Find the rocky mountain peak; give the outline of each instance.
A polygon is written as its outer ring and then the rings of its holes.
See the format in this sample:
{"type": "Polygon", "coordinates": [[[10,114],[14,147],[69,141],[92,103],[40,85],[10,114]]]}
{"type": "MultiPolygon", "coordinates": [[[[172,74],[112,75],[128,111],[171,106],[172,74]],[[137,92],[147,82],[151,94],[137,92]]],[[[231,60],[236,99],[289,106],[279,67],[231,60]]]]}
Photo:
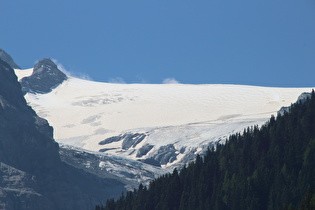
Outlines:
{"type": "Polygon", "coordinates": [[[57,66],[51,59],[45,58],[36,63],[36,65],[35,63],[34,70],[31,76],[22,78],[20,82],[22,87],[22,91],[24,94],[28,92],[43,93],[47,93],[67,79],[67,77],[57,66]]]}
{"type": "Polygon", "coordinates": [[[21,69],[14,61],[11,56],[2,49],[0,49],[0,59],[1,59],[10,65],[12,68],[17,69],[21,69]]]}
{"type": "Polygon", "coordinates": [[[47,71],[47,73],[52,74],[57,68],[60,71],[57,66],[52,60],[48,58],[43,58],[45,59],[42,59],[36,63],[34,67],[34,71],[36,74],[36,72],[38,73],[42,71],[47,71]]]}

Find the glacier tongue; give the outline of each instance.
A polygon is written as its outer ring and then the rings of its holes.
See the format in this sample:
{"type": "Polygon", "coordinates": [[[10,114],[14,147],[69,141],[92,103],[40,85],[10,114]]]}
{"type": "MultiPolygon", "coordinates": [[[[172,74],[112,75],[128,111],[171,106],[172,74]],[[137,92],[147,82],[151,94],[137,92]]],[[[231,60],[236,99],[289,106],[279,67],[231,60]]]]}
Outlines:
{"type": "Polygon", "coordinates": [[[132,190],[138,187],[139,183],[148,184],[152,180],[165,173],[171,171],[156,167],[137,161],[105,153],[89,151],[79,148],[67,145],[60,144],[60,148],[59,152],[62,160],[68,164],[96,175],[102,178],[109,178],[120,181],[124,183],[127,190],[132,190]]]}

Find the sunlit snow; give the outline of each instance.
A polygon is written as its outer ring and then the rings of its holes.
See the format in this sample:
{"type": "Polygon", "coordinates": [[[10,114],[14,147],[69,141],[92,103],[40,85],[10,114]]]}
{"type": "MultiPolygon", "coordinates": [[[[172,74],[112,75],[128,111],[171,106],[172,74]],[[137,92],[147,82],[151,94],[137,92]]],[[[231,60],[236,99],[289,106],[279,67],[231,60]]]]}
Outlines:
{"type": "Polygon", "coordinates": [[[18,80],[18,81],[23,78],[32,75],[33,71],[33,68],[29,68],[31,69],[20,70],[22,69],[14,69],[16,76],[17,74],[18,80]]]}
{"type": "MultiPolygon", "coordinates": [[[[46,118],[54,128],[54,137],[56,141],[94,151],[108,148],[106,152],[136,159],[136,151],[145,144],[154,145],[153,149],[142,158],[148,157],[161,146],[171,144],[178,150],[183,147],[186,151],[192,148],[202,148],[210,143],[225,139],[230,134],[241,131],[248,126],[255,125],[262,125],[283,106],[288,106],[296,101],[301,93],[311,91],[311,88],[276,88],[236,85],[199,85],[177,84],[118,84],[94,82],[71,77],[48,94],[29,94],[25,96],[28,102],[40,116],[46,118]],[[146,133],[146,138],[134,147],[123,151],[121,141],[100,145],[99,142],[109,137],[116,136],[125,133],[146,133]]],[[[178,154],[175,164],[182,159],[183,154],[178,154]]]]}

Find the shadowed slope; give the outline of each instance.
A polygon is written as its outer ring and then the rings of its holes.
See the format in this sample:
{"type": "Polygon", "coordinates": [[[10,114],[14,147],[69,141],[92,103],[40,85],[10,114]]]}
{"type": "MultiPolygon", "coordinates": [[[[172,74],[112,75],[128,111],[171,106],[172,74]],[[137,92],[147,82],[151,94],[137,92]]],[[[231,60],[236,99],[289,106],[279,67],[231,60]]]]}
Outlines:
{"type": "Polygon", "coordinates": [[[53,129],[49,125],[46,120],[39,118],[31,108],[27,105],[22,93],[20,84],[19,84],[12,68],[5,61],[0,60],[0,178],[0,209],[87,209],[96,204],[102,202],[102,196],[99,196],[104,193],[108,196],[117,196],[124,190],[123,185],[117,181],[110,179],[101,179],[95,176],[74,168],[62,162],[58,152],[59,148],[57,143],[53,139],[53,129]]]}

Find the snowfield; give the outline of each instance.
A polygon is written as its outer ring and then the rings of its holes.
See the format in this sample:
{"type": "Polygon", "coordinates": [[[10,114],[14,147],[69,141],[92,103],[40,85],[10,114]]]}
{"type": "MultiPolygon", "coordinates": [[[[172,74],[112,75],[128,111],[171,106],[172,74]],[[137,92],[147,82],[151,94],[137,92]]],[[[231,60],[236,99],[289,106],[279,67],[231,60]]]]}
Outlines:
{"type": "MultiPolygon", "coordinates": [[[[231,134],[238,132],[251,125],[262,125],[283,106],[288,106],[296,101],[299,95],[304,92],[310,92],[312,88],[277,88],[235,85],[199,85],[177,84],[118,84],[94,82],[71,77],[52,91],[46,94],[26,94],[25,98],[38,115],[48,120],[53,127],[55,140],[63,144],[82,148],[86,150],[101,151],[135,160],[139,160],[164,167],[181,165],[194,159],[194,155],[204,152],[207,147],[224,140],[231,134]]],[[[19,79],[26,75],[25,70],[16,70],[19,79]]]]}

